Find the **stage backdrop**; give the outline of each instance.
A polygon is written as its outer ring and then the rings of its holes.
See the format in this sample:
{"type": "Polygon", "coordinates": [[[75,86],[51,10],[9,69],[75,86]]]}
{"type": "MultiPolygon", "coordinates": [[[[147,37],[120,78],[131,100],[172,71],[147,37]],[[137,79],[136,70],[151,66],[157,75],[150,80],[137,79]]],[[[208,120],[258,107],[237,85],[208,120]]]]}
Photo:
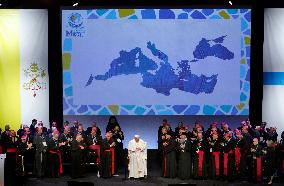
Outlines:
{"type": "Polygon", "coordinates": [[[249,115],[250,79],[250,59],[251,9],[90,9],[88,10],[62,10],[62,48],[63,70],[63,115],[197,115],[249,115]]]}
{"type": "Polygon", "coordinates": [[[12,129],[18,129],[21,123],[30,124],[32,119],[35,118],[43,121],[46,126],[48,126],[49,120],[49,100],[48,61],[48,14],[47,10],[30,10],[2,9],[0,12],[0,85],[0,122],[2,130],[5,124],[10,124],[12,129]]]}
{"type": "Polygon", "coordinates": [[[284,107],[284,51],[283,53],[284,45],[284,27],[283,23],[284,19],[284,9],[278,8],[272,8],[270,9],[265,9],[264,24],[264,46],[263,50],[264,58],[263,66],[264,72],[263,98],[262,115],[263,121],[267,121],[270,126],[274,125],[279,129],[276,129],[280,132],[284,131],[284,113],[283,115],[284,107]]]}
{"type": "Polygon", "coordinates": [[[95,120],[104,134],[109,115],[116,115],[125,135],[125,145],[137,133],[147,142],[150,149],[157,149],[157,130],[164,118],[168,119],[173,128],[181,121],[192,127],[196,119],[200,120],[206,128],[214,121],[227,121],[233,129],[239,125],[242,120],[246,119],[249,113],[250,83],[250,48],[251,26],[251,9],[104,9],[68,10],[62,9],[62,51],[63,73],[63,109],[64,119],[72,122],[76,119],[87,128],[95,120]]]}

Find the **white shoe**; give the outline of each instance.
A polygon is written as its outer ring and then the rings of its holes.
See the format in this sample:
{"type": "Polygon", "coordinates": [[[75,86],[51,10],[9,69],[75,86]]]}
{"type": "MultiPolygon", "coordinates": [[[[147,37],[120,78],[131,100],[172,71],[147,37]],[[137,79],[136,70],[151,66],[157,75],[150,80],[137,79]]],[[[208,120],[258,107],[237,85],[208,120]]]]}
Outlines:
{"type": "Polygon", "coordinates": [[[117,177],[120,175],[116,174],[112,176],[117,177]]]}
{"type": "Polygon", "coordinates": [[[100,178],[100,175],[98,170],[97,177],[100,178]]]}

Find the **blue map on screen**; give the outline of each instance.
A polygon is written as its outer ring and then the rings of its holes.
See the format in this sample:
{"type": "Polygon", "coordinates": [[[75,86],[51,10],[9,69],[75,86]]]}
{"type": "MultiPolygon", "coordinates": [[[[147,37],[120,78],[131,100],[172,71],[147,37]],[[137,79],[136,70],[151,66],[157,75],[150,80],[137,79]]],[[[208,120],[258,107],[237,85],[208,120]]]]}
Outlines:
{"type": "Polygon", "coordinates": [[[101,80],[105,81],[115,76],[134,74],[141,74],[143,81],[139,84],[146,88],[152,88],[158,93],[164,94],[166,96],[170,96],[170,89],[176,88],[182,91],[189,92],[195,94],[203,93],[209,94],[213,92],[218,79],[218,74],[212,74],[210,77],[202,74],[199,76],[191,72],[190,65],[191,62],[197,62],[209,56],[213,56],[223,60],[230,60],[234,58],[234,53],[232,52],[224,46],[222,44],[226,36],[222,36],[212,40],[202,38],[193,52],[194,59],[190,61],[186,59],[177,62],[178,66],[178,70],[177,75],[168,60],[168,55],[156,48],[156,44],[150,41],[147,42],[147,47],[153,55],[158,57],[160,65],[159,69],[158,67],[157,62],[143,54],[141,48],[137,47],[129,51],[121,50],[119,53],[120,56],[112,61],[110,65],[110,69],[103,75],[95,75],[91,74],[85,86],[90,86],[94,80],[101,80]],[[155,70],[154,74],[147,72],[150,70],[155,70]]]}
{"type": "Polygon", "coordinates": [[[198,115],[248,115],[250,92],[250,61],[251,29],[251,9],[91,9],[83,10],[62,10],[62,55],[63,77],[63,111],[65,115],[198,115]]]}

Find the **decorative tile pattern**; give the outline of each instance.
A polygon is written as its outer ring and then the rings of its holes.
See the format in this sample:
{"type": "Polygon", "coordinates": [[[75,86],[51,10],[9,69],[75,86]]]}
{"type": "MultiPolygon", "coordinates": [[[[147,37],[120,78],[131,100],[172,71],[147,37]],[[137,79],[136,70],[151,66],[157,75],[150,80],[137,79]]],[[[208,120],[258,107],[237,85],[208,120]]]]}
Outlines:
{"type": "Polygon", "coordinates": [[[72,79],[70,71],[72,60],[71,51],[72,53],[72,38],[70,37],[62,38],[63,43],[62,52],[63,74],[63,109],[64,115],[127,115],[249,115],[250,83],[250,49],[251,27],[251,9],[94,9],[92,10],[86,10],[87,16],[85,19],[241,19],[241,41],[240,80],[240,103],[237,105],[206,105],[202,106],[196,105],[73,105],[73,98],[72,79]]]}

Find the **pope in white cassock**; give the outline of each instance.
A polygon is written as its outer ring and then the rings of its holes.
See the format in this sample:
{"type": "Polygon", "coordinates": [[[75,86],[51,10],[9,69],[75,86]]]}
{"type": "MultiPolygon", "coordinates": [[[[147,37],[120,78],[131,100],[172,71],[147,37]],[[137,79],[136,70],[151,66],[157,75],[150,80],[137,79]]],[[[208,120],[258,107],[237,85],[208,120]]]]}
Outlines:
{"type": "Polygon", "coordinates": [[[139,135],[135,135],[133,139],[128,143],[128,152],[129,162],[128,166],[129,174],[129,178],[145,178],[143,177],[147,176],[147,144],[142,139],[141,140],[139,135]]]}

